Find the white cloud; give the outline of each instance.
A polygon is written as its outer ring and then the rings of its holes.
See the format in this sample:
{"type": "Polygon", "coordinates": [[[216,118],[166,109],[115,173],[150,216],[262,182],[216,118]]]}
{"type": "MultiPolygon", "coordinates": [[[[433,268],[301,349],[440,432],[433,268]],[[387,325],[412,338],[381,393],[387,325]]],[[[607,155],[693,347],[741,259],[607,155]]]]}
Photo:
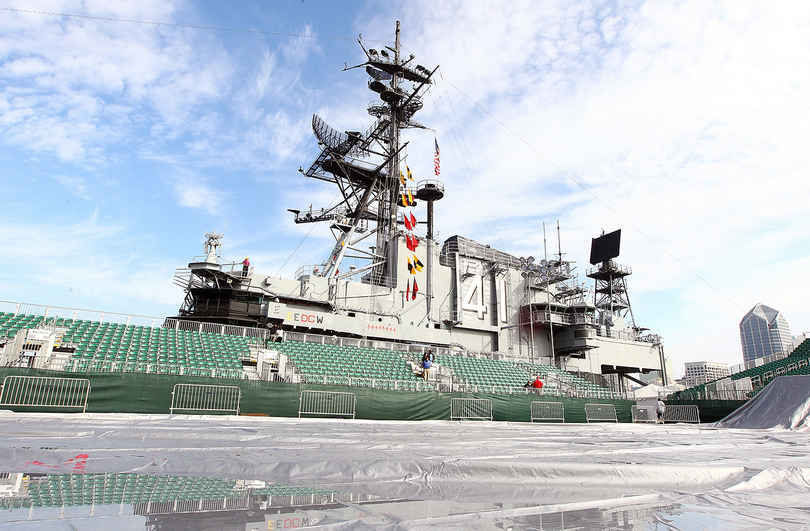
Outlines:
{"type": "MultiPolygon", "coordinates": [[[[3,13],[9,24],[0,37],[0,77],[7,95],[0,116],[5,142],[34,151],[52,153],[64,161],[81,161],[91,157],[97,163],[105,160],[94,148],[130,138],[138,114],[155,114],[165,138],[176,138],[185,133],[190,114],[196,106],[215,99],[228,90],[227,81],[229,70],[220,50],[187,32],[142,24],[108,23],[99,20],[19,13],[3,13]]],[[[35,6],[28,3],[21,8],[80,13],[87,9],[96,16],[142,19],[162,16],[171,21],[172,6],[164,2],[138,3],[137,10],[121,2],[80,6],[72,2],[58,3],[42,2],[35,6]]]]}
{"type": "Polygon", "coordinates": [[[17,219],[0,219],[0,228],[4,235],[4,258],[10,263],[18,265],[13,269],[6,269],[0,276],[0,290],[8,300],[114,311],[126,313],[128,308],[136,308],[145,302],[168,311],[179,304],[180,289],[171,287],[172,272],[176,265],[142,254],[131,248],[133,242],[128,228],[122,225],[105,225],[95,216],[80,222],[64,222],[56,232],[50,224],[40,224],[17,219]]]}
{"type": "Polygon", "coordinates": [[[180,205],[185,207],[202,209],[212,215],[216,215],[220,213],[221,202],[224,192],[211,187],[199,176],[195,175],[187,175],[183,176],[173,176],[171,185],[180,205]]]}

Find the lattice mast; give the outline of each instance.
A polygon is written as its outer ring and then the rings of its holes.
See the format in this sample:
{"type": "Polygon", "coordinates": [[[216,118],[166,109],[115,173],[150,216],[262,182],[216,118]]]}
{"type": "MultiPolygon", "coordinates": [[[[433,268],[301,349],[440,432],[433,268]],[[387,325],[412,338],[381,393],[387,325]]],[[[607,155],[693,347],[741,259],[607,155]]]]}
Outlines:
{"type": "MultiPolygon", "coordinates": [[[[376,247],[378,254],[385,257],[385,261],[378,264],[373,271],[373,279],[375,284],[386,284],[387,279],[394,280],[395,266],[394,246],[390,244],[398,230],[397,224],[398,210],[397,200],[400,192],[401,183],[399,177],[401,173],[399,148],[400,144],[400,110],[393,99],[389,102],[390,116],[389,141],[390,159],[387,176],[383,179],[384,192],[380,196],[378,210],[379,217],[376,247]]],[[[397,20],[395,33],[394,60],[395,65],[401,65],[400,48],[400,22],[397,20]]],[[[392,73],[390,83],[391,91],[395,93],[399,88],[400,77],[395,69],[392,73]]]]}
{"type": "Polygon", "coordinates": [[[367,59],[364,63],[343,69],[348,70],[364,66],[370,77],[369,89],[379,94],[381,102],[372,102],[367,111],[378,120],[365,134],[358,132],[341,133],[327,125],[319,116],[313,116],[313,130],[323,151],[306,172],[302,171],[307,176],[335,183],[342,194],[343,200],[334,207],[306,211],[292,210],[296,223],[332,221],[331,227],[336,233],[336,246],[317,274],[331,278],[348,276],[371,270],[366,280],[374,284],[392,287],[396,284],[396,237],[398,230],[398,199],[403,190],[400,176],[401,154],[404,147],[400,135],[402,129],[408,127],[425,128],[410,118],[423,106],[418,92],[430,82],[433,72],[420,65],[412,66],[413,54],[406,61],[401,58],[400,23],[397,22],[394,46],[378,51],[363,47],[362,39],[358,39],[367,59]],[[369,260],[369,264],[350,272],[340,272],[340,263],[347,256],[369,260]],[[356,245],[362,241],[376,232],[376,244],[370,252],[356,245]],[[406,80],[414,83],[413,91],[409,91],[399,87],[406,80]],[[369,157],[374,158],[375,162],[362,159],[369,157]],[[369,229],[368,222],[376,224],[369,229]],[[385,49],[392,51],[393,57],[385,49]]]}
{"type": "Polygon", "coordinates": [[[603,323],[608,327],[613,326],[615,317],[629,318],[629,328],[636,328],[629,299],[627,289],[626,277],[632,274],[631,268],[618,264],[613,259],[619,256],[621,229],[608,234],[604,234],[592,240],[591,256],[590,263],[598,266],[587,271],[586,275],[595,280],[594,299],[594,305],[600,311],[603,323]]]}

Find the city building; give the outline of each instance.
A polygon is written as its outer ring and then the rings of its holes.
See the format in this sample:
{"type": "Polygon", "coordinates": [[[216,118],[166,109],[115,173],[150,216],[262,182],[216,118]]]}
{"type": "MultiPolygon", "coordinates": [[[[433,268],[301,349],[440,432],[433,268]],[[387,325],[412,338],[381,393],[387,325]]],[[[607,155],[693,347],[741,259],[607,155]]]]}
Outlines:
{"type": "Polygon", "coordinates": [[[788,323],[779,311],[759,303],[744,316],[739,326],[744,362],[748,362],[756,359],[766,357],[781,352],[790,352],[793,347],[793,339],[790,333],[788,323]]]}
{"type": "Polygon", "coordinates": [[[685,369],[684,382],[687,387],[692,387],[726,377],[731,374],[728,364],[703,361],[695,362],[685,363],[685,369]]]}

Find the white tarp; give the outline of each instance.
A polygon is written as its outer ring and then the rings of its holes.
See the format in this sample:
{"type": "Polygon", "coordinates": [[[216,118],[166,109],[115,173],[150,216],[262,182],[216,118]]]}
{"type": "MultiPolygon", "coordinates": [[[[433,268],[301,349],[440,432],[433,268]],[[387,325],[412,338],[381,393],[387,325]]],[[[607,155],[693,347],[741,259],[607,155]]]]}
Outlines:
{"type": "Polygon", "coordinates": [[[715,424],[716,427],[758,429],[781,428],[801,431],[810,428],[810,375],[797,375],[793,376],[782,376],[775,379],[752,399],[728,416],[715,424]]]}
{"type": "MultiPolygon", "coordinates": [[[[508,512],[513,529],[539,528],[536,523],[519,526],[531,516],[570,510],[654,503],[671,508],[654,514],[680,529],[806,529],[810,491],[810,444],[806,433],[778,429],[760,430],[718,429],[699,425],[580,424],[548,424],[432,421],[414,422],[348,420],[106,414],[0,414],[0,472],[51,473],[126,472],[250,479],[403,499],[463,504],[506,504],[499,514],[454,505],[450,515],[427,522],[418,514],[400,516],[395,527],[389,522],[357,529],[501,529],[508,512]]],[[[587,528],[600,529],[599,523],[590,522],[587,528]]]]}

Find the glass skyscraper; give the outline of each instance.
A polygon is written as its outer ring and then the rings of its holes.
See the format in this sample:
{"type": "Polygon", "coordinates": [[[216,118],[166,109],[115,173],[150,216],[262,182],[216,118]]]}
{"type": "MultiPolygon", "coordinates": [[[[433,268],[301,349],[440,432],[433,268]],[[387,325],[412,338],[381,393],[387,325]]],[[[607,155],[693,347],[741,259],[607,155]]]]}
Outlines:
{"type": "Polygon", "coordinates": [[[783,351],[787,352],[793,348],[793,342],[788,323],[779,311],[762,304],[758,304],[745,315],[739,325],[744,361],[747,362],[783,351]]]}

